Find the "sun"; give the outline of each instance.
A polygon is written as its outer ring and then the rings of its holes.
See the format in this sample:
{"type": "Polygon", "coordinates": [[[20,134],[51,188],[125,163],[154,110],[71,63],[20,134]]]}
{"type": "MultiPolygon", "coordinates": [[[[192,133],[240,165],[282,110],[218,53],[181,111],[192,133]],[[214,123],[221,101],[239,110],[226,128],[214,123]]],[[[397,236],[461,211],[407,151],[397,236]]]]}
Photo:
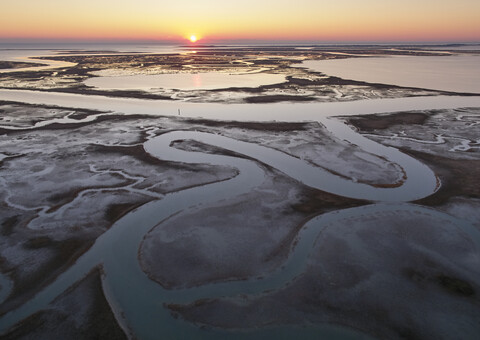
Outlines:
{"type": "Polygon", "coordinates": [[[196,36],[195,35],[191,35],[189,39],[192,43],[194,43],[198,40],[196,36]]]}

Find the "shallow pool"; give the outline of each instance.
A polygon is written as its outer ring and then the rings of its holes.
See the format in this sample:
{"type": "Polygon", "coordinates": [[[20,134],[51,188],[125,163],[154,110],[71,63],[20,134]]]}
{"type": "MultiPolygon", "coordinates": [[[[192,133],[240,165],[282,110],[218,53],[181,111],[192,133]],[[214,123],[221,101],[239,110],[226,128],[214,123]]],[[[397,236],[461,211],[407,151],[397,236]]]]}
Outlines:
{"type": "Polygon", "coordinates": [[[224,88],[253,87],[285,82],[285,76],[278,74],[259,73],[239,74],[235,74],[212,72],[201,72],[197,73],[184,73],[166,74],[144,75],[103,76],[87,79],[85,85],[105,90],[148,90],[158,88],[185,90],[203,90],[224,88]]]}
{"type": "Polygon", "coordinates": [[[480,55],[459,55],[457,56],[406,56],[384,57],[371,57],[325,60],[313,60],[305,61],[301,66],[332,76],[353,80],[402,86],[447,91],[467,93],[480,93],[480,55]]]}

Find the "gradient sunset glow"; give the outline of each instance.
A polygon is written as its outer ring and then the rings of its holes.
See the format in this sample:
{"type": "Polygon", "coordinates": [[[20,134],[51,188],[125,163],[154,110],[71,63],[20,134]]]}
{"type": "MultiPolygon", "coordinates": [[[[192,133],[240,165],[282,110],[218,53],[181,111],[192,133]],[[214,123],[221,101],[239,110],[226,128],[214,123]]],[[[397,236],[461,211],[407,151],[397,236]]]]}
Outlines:
{"type": "Polygon", "coordinates": [[[201,0],[195,1],[181,0],[162,2],[155,0],[86,0],[79,2],[52,0],[18,0],[1,3],[0,40],[47,39],[99,40],[103,39],[176,41],[187,40],[193,35],[203,42],[236,40],[309,41],[315,42],[342,41],[377,41],[381,42],[424,41],[454,41],[473,42],[480,41],[480,1],[476,0],[405,0],[401,1],[385,0],[338,0],[334,1],[308,0],[245,0],[238,2],[215,0],[201,0]]]}

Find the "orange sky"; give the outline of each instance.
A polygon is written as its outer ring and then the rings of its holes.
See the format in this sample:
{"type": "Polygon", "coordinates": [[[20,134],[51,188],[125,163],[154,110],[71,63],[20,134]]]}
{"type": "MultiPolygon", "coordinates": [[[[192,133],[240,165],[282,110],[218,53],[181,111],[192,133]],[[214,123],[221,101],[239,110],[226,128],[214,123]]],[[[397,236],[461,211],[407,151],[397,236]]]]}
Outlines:
{"type": "Polygon", "coordinates": [[[169,1],[147,0],[88,0],[76,1],[54,0],[16,0],[1,2],[0,7],[1,24],[0,39],[20,39],[24,38],[101,40],[108,39],[129,40],[133,39],[154,40],[179,40],[194,34],[203,42],[235,39],[287,41],[300,40],[316,42],[343,41],[480,41],[480,0],[401,0],[335,0],[331,1],[313,0],[245,0],[240,1],[214,0],[173,0],[169,1]]]}

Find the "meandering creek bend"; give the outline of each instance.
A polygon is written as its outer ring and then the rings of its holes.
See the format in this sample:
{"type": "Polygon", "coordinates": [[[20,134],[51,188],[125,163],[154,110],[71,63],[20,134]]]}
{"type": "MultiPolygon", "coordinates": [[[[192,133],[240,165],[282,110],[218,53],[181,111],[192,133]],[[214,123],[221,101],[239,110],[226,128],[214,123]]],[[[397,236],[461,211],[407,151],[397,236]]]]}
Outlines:
{"type": "MultiPolygon", "coordinates": [[[[204,330],[180,320],[174,319],[163,305],[167,303],[189,303],[198,299],[261,293],[280,288],[302,273],[305,268],[305,260],[318,234],[325,224],[347,217],[361,216],[388,210],[411,210],[439,216],[462,227],[480,249],[480,234],[468,223],[433,210],[406,203],[433,194],[438,188],[437,177],[427,166],[393,148],[384,146],[363,137],[333,116],[443,108],[480,107],[480,97],[430,97],[390,99],[334,103],[238,105],[214,104],[196,104],[113,98],[16,90],[0,90],[0,99],[28,103],[102,110],[133,114],[139,113],[160,116],[176,115],[180,108],[182,116],[224,120],[263,121],[319,121],[335,137],[355,144],[364,150],[398,164],[405,171],[407,178],[404,184],[395,188],[377,188],[342,178],[283,153],[257,144],[240,141],[219,135],[193,131],[173,131],[149,139],[144,145],[145,150],[153,156],[166,161],[233,166],[240,174],[229,180],[192,188],[169,194],[163,198],[146,204],[125,215],[97,240],[93,246],[51,284],[23,305],[0,318],[0,333],[5,332],[19,321],[47,307],[49,303],[74,283],[80,280],[96,266],[102,265],[105,273],[103,280],[104,290],[117,318],[126,330],[139,339],[156,339],[160,334],[167,339],[260,338],[299,337],[303,339],[317,339],[323,336],[329,339],[355,339],[368,337],[353,330],[327,325],[306,328],[282,327],[235,333],[219,330],[204,330]],[[299,233],[298,240],[285,264],[275,272],[263,279],[218,283],[180,290],[167,290],[149,279],[140,267],[137,255],[140,244],[145,234],[162,221],[179,212],[201,203],[212,203],[248,192],[263,182],[265,174],[255,161],[227,156],[184,151],[170,147],[171,142],[181,139],[190,139],[234,151],[267,164],[311,187],[344,196],[372,201],[371,205],[327,213],[311,219],[299,233]]],[[[8,278],[4,277],[0,284],[0,302],[9,295],[8,278]]]]}

